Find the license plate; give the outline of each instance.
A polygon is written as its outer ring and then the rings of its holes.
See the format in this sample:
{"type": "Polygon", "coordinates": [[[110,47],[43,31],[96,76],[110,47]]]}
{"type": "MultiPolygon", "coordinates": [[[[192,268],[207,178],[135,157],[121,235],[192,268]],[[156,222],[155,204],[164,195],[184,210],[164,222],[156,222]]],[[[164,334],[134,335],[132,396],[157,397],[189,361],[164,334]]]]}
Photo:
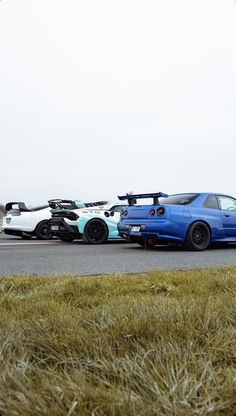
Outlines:
{"type": "Polygon", "coordinates": [[[6,218],[6,222],[8,225],[11,221],[11,218],[6,218]]]}
{"type": "Polygon", "coordinates": [[[140,226],[133,226],[131,229],[132,232],[140,232],[140,226]]]}
{"type": "Polygon", "coordinates": [[[51,228],[52,231],[58,231],[59,230],[59,226],[57,225],[52,225],[51,228]]]}

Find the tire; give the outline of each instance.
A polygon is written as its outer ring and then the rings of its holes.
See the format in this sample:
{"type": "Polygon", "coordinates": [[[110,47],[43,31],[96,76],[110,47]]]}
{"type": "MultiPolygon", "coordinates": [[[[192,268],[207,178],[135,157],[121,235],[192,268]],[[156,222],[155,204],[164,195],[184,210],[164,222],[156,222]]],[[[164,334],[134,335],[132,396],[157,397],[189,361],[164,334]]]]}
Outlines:
{"type": "Polygon", "coordinates": [[[144,238],[137,241],[140,246],[144,248],[150,248],[155,247],[155,246],[157,243],[157,241],[153,238],[144,238]]]}
{"type": "Polygon", "coordinates": [[[38,239],[40,240],[44,240],[51,239],[52,237],[52,233],[50,228],[48,224],[48,221],[41,221],[37,226],[35,230],[35,234],[38,239]]]}
{"type": "Polygon", "coordinates": [[[188,231],[185,243],[186,248],[190,250],[201,251],[205,250],[209,246],[211,238],[210,228],[203,222],[199,221],[194,223],[193,223],[190,227],[188,231]]]}
{"type": "Polygon", "coordinates": [[[86,225],[84,229],[84,233],[82,237],[83,241],[90,244],[101,244],[108,240],[108,228],[106,224],[103,220],[94,218],[96,219],[94,219],[90,220],[86,225]]]}

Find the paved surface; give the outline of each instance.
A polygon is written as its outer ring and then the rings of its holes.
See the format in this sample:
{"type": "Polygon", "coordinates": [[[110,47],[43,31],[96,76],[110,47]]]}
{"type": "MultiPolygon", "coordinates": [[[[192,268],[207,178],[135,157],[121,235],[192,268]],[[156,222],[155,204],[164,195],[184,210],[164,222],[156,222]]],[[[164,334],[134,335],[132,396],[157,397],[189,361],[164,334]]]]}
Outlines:
{"type": "Polygon", "coordinates": [[[79,241],[68,243],[64,243],[57,240],[45,241],[41,241],[34,239],[26,241],[16,237],[10,237],[0,233],[0,275],[19,274],[29,275],[34,273],[42,275],[63,273],[67,273],[75,275],[83,275],[134,272],[142,272],[153,269],[181,269],[204,268],[218,266],[236,266],[236,246],[216,247],[203,252],[187,252],[180,248],[160,247],[156,247],[150,250],[145,250],[137,245],[118,242],[114,242],[96,246],[87,245],[79,241]]]}

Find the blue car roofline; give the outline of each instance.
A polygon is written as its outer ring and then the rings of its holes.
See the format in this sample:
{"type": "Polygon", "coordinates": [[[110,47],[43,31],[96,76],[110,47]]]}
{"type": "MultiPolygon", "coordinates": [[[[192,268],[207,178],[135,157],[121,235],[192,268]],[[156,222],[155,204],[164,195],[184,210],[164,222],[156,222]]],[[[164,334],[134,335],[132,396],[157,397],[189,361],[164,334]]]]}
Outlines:
{"type": "Polygon", "coordinates": [[[135,204],[137,199],[142,199],[153,198],[153,201],[155,205],[158,205],[159,203],[158,198],[163,197],[168,197],[168,195],[161,192],[157,192],[159,193],[154,193],[136,194],[127,194],[122,196],[118,196],[118,199],[121,200],[128,200],[129,207],[135,204]]]}

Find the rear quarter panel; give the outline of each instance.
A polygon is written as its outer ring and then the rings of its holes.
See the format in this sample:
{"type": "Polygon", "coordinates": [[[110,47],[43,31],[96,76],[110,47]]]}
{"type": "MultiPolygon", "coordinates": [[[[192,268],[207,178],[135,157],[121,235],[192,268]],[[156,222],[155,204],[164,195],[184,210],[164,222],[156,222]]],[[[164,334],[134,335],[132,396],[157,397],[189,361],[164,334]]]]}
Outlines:
{"type": "Polygon", "coordinates": [[[26,212],[21,212],[21,215],[17,216],[13,216],[10,214],[8,214],[4,217],[3,228],[8,229],[31,232],[34,231],[38,223],[44,220],[47,220],[51,218],[51,213],[50,208],[46,208],[38,211],[26,212]],[[9,218],[11,218],[11,221],[8,225],[7,220],[9,218]]]}
{"type": "Polygon", "coordinates": [[[187,232],[190,225],[194,222],[198,221],[202,221],[208,224],[211,230],[211,240],[217,239],[224,238],[224,233],[221,214],[221,211],[217,209],[204,208],[204,207],[199,208],[193,207],[188,207],[190,208],[186,208],[186,214],[189,210],[190,218],[190,219],[188,227],[186,231],[187,232]]]}

